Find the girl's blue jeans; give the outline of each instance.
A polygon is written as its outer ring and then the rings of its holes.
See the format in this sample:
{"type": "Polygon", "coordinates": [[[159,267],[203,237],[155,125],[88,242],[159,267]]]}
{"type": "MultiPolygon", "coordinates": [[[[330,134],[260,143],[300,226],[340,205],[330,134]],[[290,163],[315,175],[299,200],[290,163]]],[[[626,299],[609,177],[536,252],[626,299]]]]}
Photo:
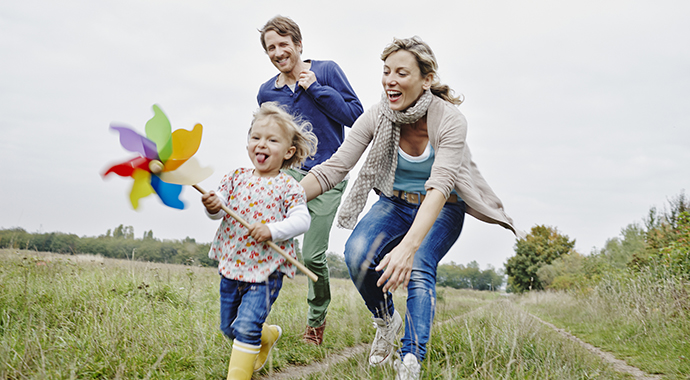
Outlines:
{"type": "Polygon", "coordinates": [[[262,283],[251,283],[228,279],[222,276],[220,284],[220,330],[228,337],[250,345],[260,345],[262,328],[273,304],[277,298],[282,285],[284,273],[277,271],[270,275],[267,281],[262,283]]]}
{"type": "MultiPolygon", "coordinates": [[[[417,213],[419,206],[395,197],[388,197],[381,195],[379,199],[356,226],[346,244],[344,254],[351,278],[374,317],[386,318],[394,313],[394,306],[391,292],[384,293],[376,284],[382,273],[375,270],[382,258],[399,244],[409,229],[417,213]]],[[[466,203],[461,201],[456,203],[446,203],[415,255],[408,289],[407,306],[405,317],[405,334],[402,340],[401,357],[412,352],[420,362],[424,359],[435,312],[436,293],[435,289],[437,269],[438,264],[459,237],[464,221],[466,203]]]]}

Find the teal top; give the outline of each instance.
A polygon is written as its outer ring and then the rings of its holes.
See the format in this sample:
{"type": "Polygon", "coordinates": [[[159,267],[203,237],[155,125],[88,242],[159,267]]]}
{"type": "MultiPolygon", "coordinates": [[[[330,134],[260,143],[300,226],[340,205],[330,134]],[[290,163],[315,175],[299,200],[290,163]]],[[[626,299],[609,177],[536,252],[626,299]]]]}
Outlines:
{"type": "MultiPolygon", "coordinates": [[[[402,149],[398,148],[398,160],[393,187],[394,190],[426,194],[425,185],[431,174],[431,170],[434,162],[435,151],[429,142],[421,156],[412,156],[404,152],[402,149]]],[[[457,194],[456,190],[452,190],[451,194],[457,194]]]]}

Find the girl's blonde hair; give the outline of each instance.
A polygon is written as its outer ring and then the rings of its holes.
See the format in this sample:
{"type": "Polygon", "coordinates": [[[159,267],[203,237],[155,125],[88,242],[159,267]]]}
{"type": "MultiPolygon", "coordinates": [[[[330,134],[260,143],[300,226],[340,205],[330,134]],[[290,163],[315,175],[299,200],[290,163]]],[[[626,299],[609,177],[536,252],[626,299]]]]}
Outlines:
{"type": "MultiPolygon", "coordinates": [[[[300,166],[305,162],[307,158],[311,157],[316,153],[318,141],[317,137],[312,131],[312,126],[309,122],[293,116],[281,105],[275,102],[265,102],[260,107],[253,115],[252,126],[259,120],[269,118],[283,129],[291,139],[291,145],[295,147],[296,151],[290,159],[284,160],[281,168],[286,169],[300,166]]],[[[251,134],[251,126],[249,132],[251,134]]]]}
{"type": "Polygon", "coordinates": [[[384,62],[391,54],[400,50],[404,50],[409,52],[414,55],[418,64],[422,77],[430,73],[434,76],[430,90],[433,94],[451,103],[458,105],[464,101],[464,97],[454,96],[454,91],[447,85],[441,83],[437,72],[438,66],[435,56],[429,45],[417,36],[412,36],[414,37],[402,39],[395,38],[390,44],[385,47],[380,57],[384,62]]]}

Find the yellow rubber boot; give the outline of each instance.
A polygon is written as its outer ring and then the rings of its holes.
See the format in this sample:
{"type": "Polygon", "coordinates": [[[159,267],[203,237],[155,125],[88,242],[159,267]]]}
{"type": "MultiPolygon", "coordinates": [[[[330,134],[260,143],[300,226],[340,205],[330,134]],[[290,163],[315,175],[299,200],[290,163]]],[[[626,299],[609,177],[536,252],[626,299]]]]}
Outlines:
{"type": "Polygon", "coordinates": [[[254,372],[260,371],[265,365],[269,356],[271,351],[275,345],[282,335],[282,330],[280,326],[274,325],[264,324],[263,326],[261,338],[261,347],[258,356],[254,365],[254,372]]]}
{"type": "Polygon", "coordinates": [[[251,345],[240,342],[235,339],[233,342],[233,346],[228,371],[227,380],[250,380],[252,376],[255,362],[260,350],[260,346],[251,345]]]}

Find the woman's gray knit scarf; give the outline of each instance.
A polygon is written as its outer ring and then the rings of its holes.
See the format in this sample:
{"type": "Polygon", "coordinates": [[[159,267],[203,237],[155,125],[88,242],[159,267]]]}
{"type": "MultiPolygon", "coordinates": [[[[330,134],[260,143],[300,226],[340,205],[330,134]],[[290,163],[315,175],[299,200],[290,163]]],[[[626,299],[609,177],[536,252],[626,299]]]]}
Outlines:
{"type": "Polygon", "coordinates": [[[369,192],[372,188],[376,188],[387,196],[392,196],[393,186],[397,164],[397,151],[399,144],[401,125],[414,123],[425,115],[433,97],[430,90],[426,90],[413,106],[403,112],[390,110],[387,95],[384,91],[380,104],[380,113],[377,119],[378,123],[374,134],[370,151],[347,198],[341,207],[338,217],[338,227],[354,229],[359,215],[365,206],[369,192]]]}

